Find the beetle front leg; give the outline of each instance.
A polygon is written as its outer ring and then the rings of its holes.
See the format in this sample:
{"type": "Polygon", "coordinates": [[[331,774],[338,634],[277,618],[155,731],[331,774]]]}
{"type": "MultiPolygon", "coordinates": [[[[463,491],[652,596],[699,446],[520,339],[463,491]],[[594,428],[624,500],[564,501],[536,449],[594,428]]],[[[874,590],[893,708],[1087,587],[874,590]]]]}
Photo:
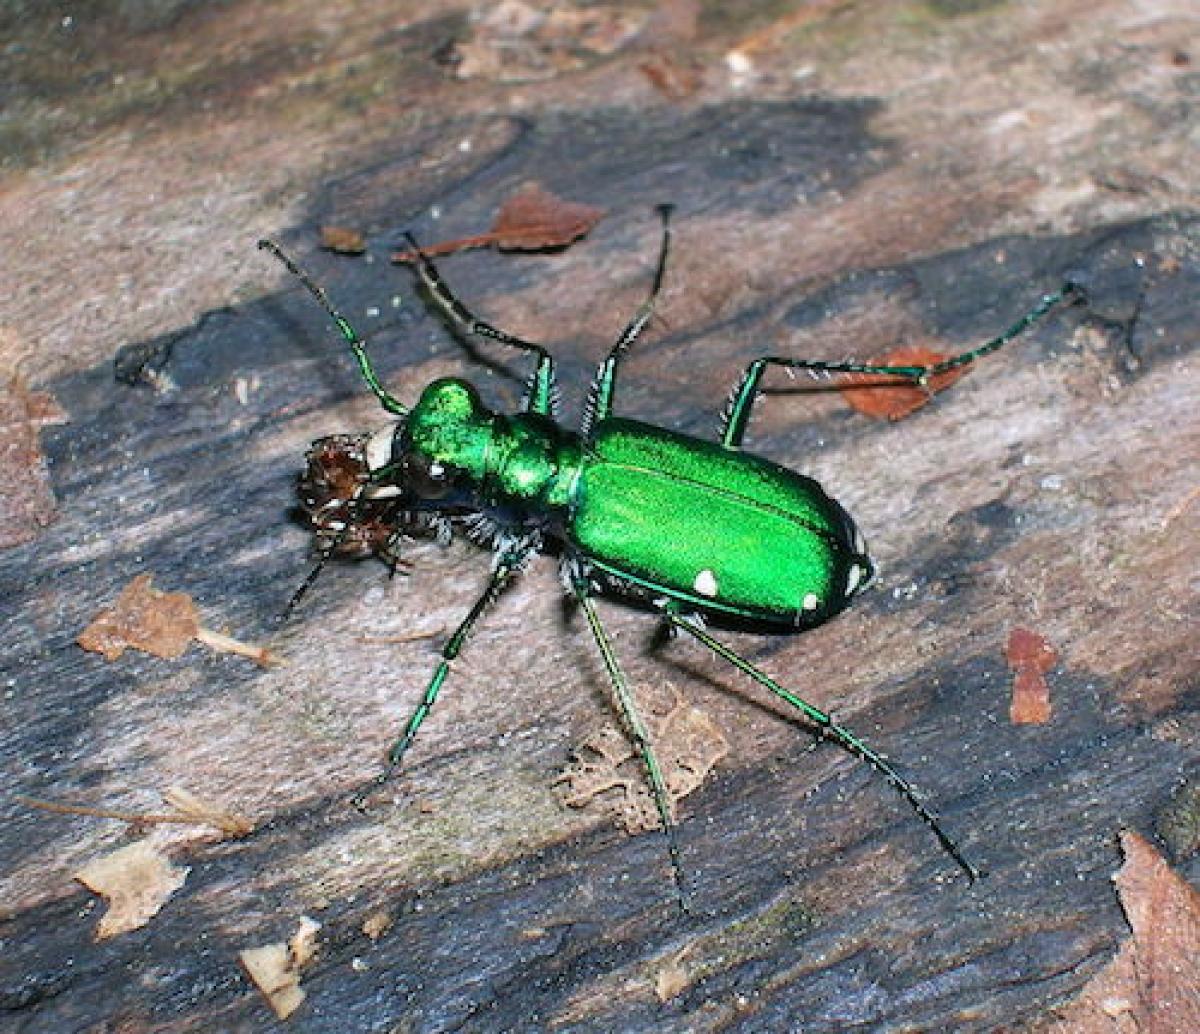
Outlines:
{"type": "Polygon", "coordinates": [[[945,850],[972,882],[980,877],[980,871],[967,860],[955,842],[942,829],[936,816],[922,804],[911,784],[887,761],[846,728],[835,723],[830,715],[782,687],[756,666],[710,635],[696,624],[670,609],[665,609],[664,614],[673,626],[687,632],[714,653],[737,668],[757,683],[796,709],[826,737],[879,772],[906,801],[921,820],[929,827],[945,850]]]}
{"type": "Polygon", "coordinates": [[[535,370],[530,382],[525,407],[526,412],[552,417],[555,391],[554,361],[544,347],[501,330],[475,316],[452,292],[442,278],[433,262],[421,249],[412,234],[406,232],[405,236],[417,258],[417,272],[430,296],[462,334],[479,336],[536,356],[535,370]]]}
{"type": "Polygon", "coordinates": [[[572,582],[573,593],[584,610],[592,633],[605,665],[628,732],[641,756],[646,770],[666,841],[676,887],[679,909],[685,913],[689,911],[683,872],[673,819],[671,815],[668,791],[662,772],[654,752],[648,731],[640,714],[607,634],[602,625],[587,586],[581,578],[572,582]]]}
{"type": "Polygon", "coordinates": [[[258,242],[258,247],[271,253],[289,270],[324,309],[339,331],[350,348],[365,382],[387,412],[400,416],[407,415],[408,409],[388,392],[380,380],[366,351],[364,342],[350,323],[331,303],[325,291],[285,252],[273,241],[261,238],[258,242]]]}
{"type": "Polygon", "coordinates": [[[523,541],[501,555],[487,586],[458,627],[442,648],[440,661],[427,685],[421,701],[410,717],[401,735],[388,750],[386,766],[367,788],[356,794],[353,800],[356,807],[362,807],[367,795],[386,783],[399,768],[407,751],[436,701],[443,684],[449,673],[451,663],[459,654],[466,640],[485,611],[499,596],[515,575],[520,571],[535,548],[534,544],[523,541]]]}
{"type": "Polygon", "coordinates": [[[662,222],[662,237],[655,275],[649,296],[639,308],[632,319],[627,325],[596,372],[581,425],[585,438],[596,424],[610,416],[613,408],[616,369],[623,355],[641,333],[653,315],[655,304],[661,289],[670,247],[670,216],[674,206],[665,204],[658,207],[662,222]]]}
{"type": "Polygon", "coordinates": [[[893,377],[919,385],[927,384],[932,377],[969,365],[976,360],[1001,348],[1047,315],[1062,302],[1080,297],[1083,292],[1078,285],[1068,281],[1060,290],[1042,296],[1033,308],[1002,333],[979,346],[935,364],[902,366],[840,361],[805,360],[779,356],[767,356],[754,360],[747,368],[729,398],[723,418],[719,436],[722,445],[734,449],[741,447],[753,405],[759,393],[761,379],[769,365],[809,371],[814,374],[861,374],[893,377]]]}

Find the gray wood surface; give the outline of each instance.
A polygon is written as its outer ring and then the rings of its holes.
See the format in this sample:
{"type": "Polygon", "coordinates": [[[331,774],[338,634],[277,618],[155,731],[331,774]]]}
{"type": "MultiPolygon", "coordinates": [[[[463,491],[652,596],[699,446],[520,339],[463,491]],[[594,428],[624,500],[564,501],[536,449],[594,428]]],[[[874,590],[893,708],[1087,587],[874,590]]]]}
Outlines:
{"type": "MultiPolygon", "coordinates": [[[[252,231],[216,226],[155,277],[220,262],[229,240],[248,250],[222,303],[210,269],[139,296],[97,292],[127,241],[192,225],[167,198],[147,215],[133,185],[90,185],[109,256],[82,255],[60,320],[29,300],[64,292],[45,265],[23,263],[4,323],[51,352],[45,377],[23,366],[72,421],[42,432],[59,518],[34,543],[0,552],[0,750],[8,793],[0,797],[0,1028],[17,1031],[282,1030],[237,963],[238,950],[290,936],[303,913],[323,924],[292,1031],[783,1031],[1024,1029],[1046,1020],[1110,958],[1127,931],[1110,883],[1123,827],[1155,837],[1155,815],[1196,771],[1195,596],[1196,343],[1200,229],[1179,106],[1195,83],[1169,13],[1130,27],[1114,5],[1090,5],[1088,25],[1049,4],[951,15],[929,4],[914,25],[830,8],[753,55],[759,79],[734,89],[721,54],[771,21],[761,12],[701,19],[698,38],[670,52],[704,70],[697,94],[668,101],[638,71],[643,52],[618,53],[534,86],[454,81],[429,56],[466,22],[356,25],[309,59],[310,93],[279,85],[297,66],[254,65],[229,89],[224,122],[192,95],[170,99],[197,133],[219,140],[240,124],[248,145],[205,190],[258,197],[252,231]],[[603,812],[566,810],[552,786],[574,748],[610,718],[607,684],[581,616],[564,607],[552,558],[539,559],[472,640],[396,784],[362,815],[347,804],[421,694],[439,638],[381,645],[363,638],[453,628],[486,580],[488,557],[468,543],[414,545],[411,573],[391,579],[378,563],[334,563],[287,625],[274,620],[307,569],[308,538],[292,512],[294,476],[313,437],[385,423],[313,302],[251,248],[266,230],[290,245],[366,335],[387,382],[406,400],[437,375],[470,376],[495,406],[515,406],[525,369],[501,351],[457,344],[387,257],[406,228],[428,241],[481,231],[514,188],[529,180],[609,212],[588,238],[559,255],[464,254],[441,263],[459,295],[496,324],[546,343],[558,358],[566,422],[577,419],[593,367],[647,289],[657,242],[656,202],[676,203],[676,248],[659,319],[623,369],[618,409],[694,435],[713,435],[724,396],[746,363],[765,352],[867,358],[915,341],[953,352],[984,341],[1069,276],[1090,295],[976,369],[922,412],[896,424],[869,421],[827,389],[780,377],[752,421],[748,446],[820,479],[858,519],[881,566],[880,585],[833,623],[799,637],[722,633],[764,668],[859,732],[910,776],[987,877],[971,887],[881,778],[808,734],[744,681],[685,641],[652,647],[653,617],[624,605],[601,605],[635,685],[670,683],[724,729],[732,753],[681,810],[680,840],[695,913],[677,912],[661,836],[626,836],[603,812]],[[9,794],[151,812],[176,784],[254,818],[258,830],[237,842],[177,829],[153,834],[191,871],[185,885],[143,929],[95,944],[96,900],[69,879],[84,862],[125,842],[120,824],[32,811],[9,794]],[[136,574],[149,571],[159,587],[193,594],[208,625],[275,648],[288,663],[271,671],[196,648],[176,662],[131,653],[111,664],[76,647],[75,635],[136,574]],[[1058,649],[1048,725],[1012,726],[1004,643],[1013,626],[1035,628],[1058,649]],[[287,119],[305,141],[328,112],[342,110],[321,160],[273,151],[251,127],[287,119]],[[1045,50],[1075,110],[1060,111],[997,55],[1024,66],[1026,46],[1045,50]],[[317,227],[333,222],[365,228],[373,261],[318,252],[317,227]],[[407,64],[364,101],[357,75],[389,45],[407,64]],[[117,312],[97,338],[82,335],[86,297],[117,312]],[[278,218],[279,171],[274,157],[295,177],[287,220],[278,218]],[[382,911],[394,922],[376,941],[361,926],[382,911]]],[[[188,45],[218,68],[219,42],[245,31],[243,5],[202,5],[108,42],[113,58],[188,45]]],[[[65,170],[147,169],[99,128],[87,148],[13,153],[9,203],[37,179],[61,193],[65,170]]],[[[172,130],[167,102],[122,114],[116,124],[162,148],[172,130]]],[[[298,25],[319,25],[315,9],[296,4],[298,25]]],[[[1195,856],[1175,859],[1195,882],[1195,856]]]]}

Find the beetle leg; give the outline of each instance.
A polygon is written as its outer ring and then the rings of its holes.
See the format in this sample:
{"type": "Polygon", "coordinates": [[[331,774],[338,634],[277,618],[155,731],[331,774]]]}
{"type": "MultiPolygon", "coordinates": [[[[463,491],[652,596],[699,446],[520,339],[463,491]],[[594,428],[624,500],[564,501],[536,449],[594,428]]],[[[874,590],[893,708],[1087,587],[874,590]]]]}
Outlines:
{"type": "Polygon", "coordinates": [[[1081,296],[1081,289],[1069,281],[1060,290],[1042,296],[1034,307],[1001,334],[978,347],[934,364],[903,366],[880,365],[847,361],[840,362],[798,359],[778,356],[767,356],[754,360],[747,368],[731,394],[723,417],[719,437],[722,444],[729,448],[740,448],[762,377],[768,365],[809,371],[815,375],[845,374],[849,373],[897,377],[920,386],[926,385],[932,377],[970,364],[976,360],[1003,347],[1045,316],[1062,302],[1081,296]]]}
{"type": "Polygon", "coordinates": [[[625,352],[643,331],[653,314],[656,301],[661,289],[670,247],[670,216],[674,206],[665,204],[658,207],[662,222],[662,237],[656,270],[650,293],[621,334],[598,369],[593,380],[581,426],[584,436],[588,437],[590,430],[612,413],[617,365],[625,352]]]}
{"type": "Polygon", "coordinates": [[[574,595],[584,609],[591,630],[607,670],[628,731],[641,755],[648,776],[663,832],[666,840],[676,886],[679,908],[685,913],[689,911],[680,854],[665,780],[653,750],[648,731],[640,714],[607,634],[600,620],[585,582],[577,579],[572,586],[574,595]]]}
{"type": "Polygon", "coordinates": [[[271,252],[293,274],[325,310],[349,346],[358,364],[362,377],[387,412],[400,416],[407,415],[408,409],[386,390],[379,379],[365,350],[365,343],[345,317],[331,304],[326,293],[293,259],[271,240],[262,239],[258,241],[258,248],[271,252]]]}
{"type": "Polygon", "coordinates": [[[406,752],[433,706],[450,669],[451,662],[457,657],[466,640],[485,611],[499,596],[515,575],[519,573],[536,546],[532,541],[520,541],[499,555],[495,568],[486,587],[464,619],[442,648],[441,658],[426,688],[421,701],[410,717],[401,735],[389,749],[385,767],[366,789],[356,794],[353,800],[356,806],[361,808],[367,794],[387,782],[399,768],[406,752]]]}
{"type": "Polygon", "coordinates": [[[957,845],[941,828],[936,816],[922,804],[911,784],[887,761],[846,728],[834,722],[829,715],[779,685],[756,666],[682,616],[665,609],[664,614],[674,626],[687,632],[714,653],[737,668],[757,683],[796,709],[828,738],[878,771],[908,803],[918,816],[932,831],[944,849],[973,882],[980,877],[980,871],[966,859],[957,845]]]}
{"type": "Polygon", "coordinates": [[[461,334],[479,336],[537,356],[535,370],[530,382],[524,411],[551,417],[555,393],[554,360],[543,346],[512,335],[478,318],[460,302],[445,283],[433,262],[422,250],[411,233],[404,234],[417,258],[417,272],[428,293],[461,334]]]}

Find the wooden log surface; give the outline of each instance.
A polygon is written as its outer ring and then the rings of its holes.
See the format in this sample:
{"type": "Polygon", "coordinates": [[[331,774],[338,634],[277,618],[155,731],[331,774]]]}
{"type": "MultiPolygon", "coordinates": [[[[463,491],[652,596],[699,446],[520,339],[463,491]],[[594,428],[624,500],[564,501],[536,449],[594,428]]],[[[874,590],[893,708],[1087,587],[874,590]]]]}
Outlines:
{"type": "MultiPolygon", "coordinates": [[[[1128,931],[1111,883],[1122,828],[1155,839],[1164,807],[1197,777],[1195,559],[1200,218],[1196,217],[1194,16],[1177,3],[757,5],[572,7],[502,32],[466,5],[273,3],[99,4],[91,15],[8,15],[9,104],[0,227],[8,261],[2,358],[70,416],[39,432],[58,512],[30,541],[0,551],[2,713],[0,1029],[19,1031],[778,1031],[1043,1029],[1113,955],[1128,931]],[[881,778],[805,730],[749,684],[685,641],[653,646],[654,618],[631,606],[600,604],[637,691],[671,685],[719,726],[730,754],[680,809],[680,844],[694,910],[678,912],[661,836],[627,836],[602,809],[568,810],[554,784],[573,750],[613,718],[606,678],[581,616],[564,607],[553,557],[536,561],[475,634],[395,784],[362,814],[348,805],[419,698],[441,641],[483,588],[489,558],[468,542],[414,544],[395,579],[379,563],[333,563],[288,624],[275,619],[307,570],[309,537],[294,515],[294,479],[312,438],[386,423],[312,299],[252,246],[265,233],[292,247],[369,340],[384,379],[405,400],[438,375],[468,376],[498,408],[517,405],[525,367],[500,350],[458,344],[387,257],[410,228],[426,242],[482,232],[506,198],[527,181],[607,211],[589,237],[556,254],[469,253],[441,262],[457,293],[495,324],[548,345],[558,361],[565,423],[577,422],[593,367],[647,291],[658,241],[655,203],[677,205],[675,248],[657,319],[622,369],[619,410],[693,435],[713,435],[722,400],[747,362],[763,354],[873,358],[902,343],[962,351],[993,335],[1069,277],[1088,292],[903,422],[870,421],[827,387],[779,377],[754,413],[748,447],[820,479],[860,522],[882,571],[878,585],[836,621],[799,637],[720,632],[759,665],[863,735],[910,776],[986,877],[971,886],[881,778]],[[148,835],[189,872],[183,885],[142,928],[96,943],[98,903],[71,875],[132,835],[123,823],[31,809],[17,795],[133,812],[161,812],[160,792],[177,786],[254,820],[249,837],[162,826],[148,835]],[[269,670],[197,647],[173,662],[131,652],[113,663],[79,649],[76,635],[135,575],[196,598],[204,624],[277,650],[287,664],[269,670]],[[300,974],[307,1000],[286,1024],[277,1022],[237,961],[240,950],[289,938],[303,914],[321,923],[317,958],[300,974]],[[1056,648],[1048,723],[1013,725],[1004,645],[1012,627],[1033,628],[1056,648]],[[319,226],[362,228],[367,257],[319,252],[319,226]]],[[[1200,862],[1187,852],[1173,859],[1194,885],[1200,862]]]]}

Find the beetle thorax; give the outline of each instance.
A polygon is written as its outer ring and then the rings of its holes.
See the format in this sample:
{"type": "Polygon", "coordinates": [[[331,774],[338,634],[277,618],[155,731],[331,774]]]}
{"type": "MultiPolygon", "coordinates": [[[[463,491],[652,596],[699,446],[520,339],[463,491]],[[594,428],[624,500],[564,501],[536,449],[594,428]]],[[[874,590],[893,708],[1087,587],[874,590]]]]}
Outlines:
{"type": "Polygon", "coordinates": [[[495,413],[484,406],[472,384],[451,377],[430,383],[407,418],[397,440],[392,462],[399,467],[401,479],[413,493],[430,500],[453,493],[461,503],[463,494],[480,504],[549,511],[566,506],[578,472],[581,449],[578,436],[563,430],[548,418],[526,413],[509,416],[495,413]]]}

